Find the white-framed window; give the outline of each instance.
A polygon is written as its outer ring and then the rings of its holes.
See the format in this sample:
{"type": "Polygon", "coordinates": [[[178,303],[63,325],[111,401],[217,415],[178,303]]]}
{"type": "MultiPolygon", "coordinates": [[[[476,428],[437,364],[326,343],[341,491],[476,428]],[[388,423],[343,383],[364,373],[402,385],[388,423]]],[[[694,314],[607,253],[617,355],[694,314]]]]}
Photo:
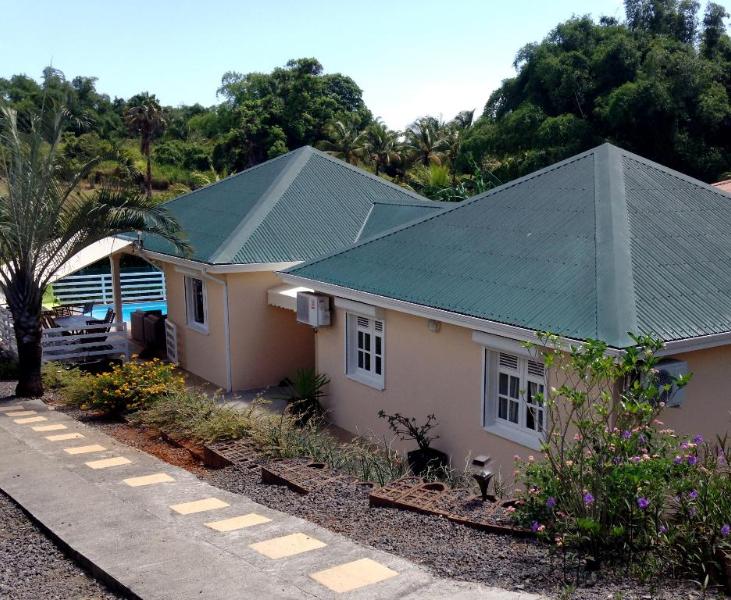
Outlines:
{"type": "Polygon", "coordinates": [[[206,333],[208,332],[207,304],[207,295],[206,284],[204,280],[193,276],[185,276],[186,317],[188,326],[199,331],[206,333]]]}
{"type": "Polygon", "coordinates": [[[362,383],[378,389],[384,389],[385,351],[384,336],[385,332],[384,321],[347,312],[346,351],[346,372],[348,376],[362,383]]]}
{"type": "Polygon", "coordinates": [[[546,382],[546,374],[544,364],[536,359],[504,351],[486,349],[484,350],[485,360],[483,391],[484,403],[484,425],[486,430],[536,450],[544,439],[548,416],[545,404],[546,382]]]}

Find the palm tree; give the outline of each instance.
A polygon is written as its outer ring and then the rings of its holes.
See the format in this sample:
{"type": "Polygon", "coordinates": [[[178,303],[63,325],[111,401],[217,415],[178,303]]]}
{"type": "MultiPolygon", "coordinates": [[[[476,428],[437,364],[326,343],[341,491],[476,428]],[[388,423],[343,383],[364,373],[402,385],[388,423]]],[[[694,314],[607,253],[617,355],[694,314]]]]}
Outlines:
{"type": "Polygon", "coordinates": [[[388,129],[380,119],[377,119],[366,128],[364,147],[366,154],[375,167],[375,174],[379,175],[381,168],[400,160],[399,133],[388,129]]]}
{"type": "Polygon", "coordinates": [[[410,153],[414,161],[419,162],[425,167],[434,164],[440,165],[445,156],[444,152],[447,150],[446,127],[438,118],[427,116],[418,119],[408,127],[405,133],[405,147],[410,153]]]}
{"type": "Polygon", "coordinates": [[[53,274],[74,255],[87,246],[108,236],[137,230],[160,235],[185,253],[188,249],[178,236],[178,225],[165,210],[140,194],[119,186],[115,188],[105,186],[92,194],[80,192],[79,183],[103,157],[96,158],[69,179],[61,179],[59,144],[66,119],[66,111],[57,111],[49,118],[42,115],[32,115],[23,131],[19,130],[16,111],[2,106],[0,113],[0,218],[0,293],[4,296],[13,318],[19,361],[19,379],[16,390],[18,396],[38,396],[44,393],[40,371],[41,359],[41,329],[40,320],[42,295],[53,274]],[[42,123],[49,124],[48,137],[41,134],[42,123]]]}
{"type": "Polygon", "coordinates": [[[155,95],[144,92],[130,99],[130,104],[125,111],[125,122],[130,132],[140,137],[140,149],[146,160],[146,170],[145,185],[147,198],[152,198],[151,146],[152,140],[164,130],[166,123],[164,112],[155,95]]]}
{"type": "Polygon", "coordinates": [[[335,120],[327,124],[325,128],[325,133],[331,139],[321,141],[318,146],[329,153],[342,159],[351,164],[357,164],[358,160],[364,156],[365,131],[359,129],[357,125],[354,121],[344,120],[335,120]]]}

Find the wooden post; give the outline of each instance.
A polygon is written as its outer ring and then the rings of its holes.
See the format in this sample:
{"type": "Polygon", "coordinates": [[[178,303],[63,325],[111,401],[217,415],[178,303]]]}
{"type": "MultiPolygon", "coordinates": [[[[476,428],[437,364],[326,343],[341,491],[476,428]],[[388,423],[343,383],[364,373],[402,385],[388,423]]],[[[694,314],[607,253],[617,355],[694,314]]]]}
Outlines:
{"type": "Polygon", "coordinates": [[[112,291],[115,316],[115,321],[118,323],[123,323],[123,318],[122,295],[120,265],[121,254],[118,253],[110,255],[109,259],[110,259],[112,282],[112,291]]]}

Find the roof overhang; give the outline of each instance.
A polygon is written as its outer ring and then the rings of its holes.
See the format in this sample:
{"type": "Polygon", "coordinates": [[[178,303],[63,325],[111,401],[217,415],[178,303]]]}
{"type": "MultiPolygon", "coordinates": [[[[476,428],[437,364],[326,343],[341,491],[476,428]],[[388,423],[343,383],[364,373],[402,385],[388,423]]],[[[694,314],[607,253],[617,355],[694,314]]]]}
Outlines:
{"type": "Polygon", "coordinates": [[[110,236],[91,244],[80,251],[63,264],[54,274],[48,283],[52,283],[79,270],[111,255],[124,250],[133,244],[131,241],[118,237],[110,236]]]}
{"type": "Polygon", "coordinates": [[[250,263],[236,264],[215,264],[192,260],[157,252],[137,248],[133,248],[131,252],[153,262],[164,262],[187,268],[192,270],[201,271],[213,274],[240,273],[278,271],[298,265],[302,261],[289,262],[250,263]]]}
{"type": "MultiPolygon", "coordinates": [[[[481,332],[499,336],[522,342],[537,343],[537,332],[533,330],[452,312],[442,309],[421,305],[327,283],[312,280],[292,274],[279,272],[278,276],[285,282],[294,286],[306,286],[320,292],[355,301],[368,303],[372,305],[450,324],[481,332]]],[[[731,345],[731,331],[715,334],[665,342],[663,348],[655,354],[662,357],[727,345],[731,345]]],[[[563,336],[559,338],[560,347],[582,346],[585,341],[563,336]]],[[[607,354],[617,357],[623,353],[622,348],[608,347],[607,354]]]]}
{"type": "MultiPolygon", "coordinates": [[[[309,287],[317,291],[346,299],[370,304],[375,306],[445,323],[522,342],[538,343],[537,332],[533,330],[431,307],[331,284],[308,279],[294,274],[279,272],[279,277],[288,284],[309,287]]],[[[565,337],[560,337],[559,341],[560,347],[579,346],[583,344],[582,340],[565,337]]],[[[619,355],[622,350],[614,348],[608,348],[608,354],[619,355]]]]}
{"type": "Polygon", "coordinates": [[[301,286],[283,285],[272,288],[267,291],[268,303],[269,305],[290,310],[296,312],[297,296],[298,292],[313,292],[312,288],[301,286]]]}

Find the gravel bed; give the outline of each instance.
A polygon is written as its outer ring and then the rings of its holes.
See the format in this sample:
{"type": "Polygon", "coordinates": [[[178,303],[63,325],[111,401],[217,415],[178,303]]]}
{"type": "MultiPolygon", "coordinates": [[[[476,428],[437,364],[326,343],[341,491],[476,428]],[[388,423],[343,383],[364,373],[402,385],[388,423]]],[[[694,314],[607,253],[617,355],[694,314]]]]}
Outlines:
{"type": "Polygon", "coordinates": [[[388,508],[368,508],[368,490],[355,486],[335,486],[307,495],[300,495],[285,487],[261,484],[258,471],[242,471],[232,467],[218,470],[207,470],[203,478],[211,484],[235,493],[244,494],[253,500],[269,507],[303,518],[362,543],[403,557],[426,567],[437,576],[482,583],[511,590],[541,593],[554,597],[588,600],[609,599],[640,599],[701,598],[702,594],[690,584],[674,581],[664,584],[646,585],[615,572],[603,571],[595,581],[582,580],[578,588],[565,582],[560,558],[551,554],[547,546],[536,541],[486,533],[452,523],[443,518],[388,508]]]}

